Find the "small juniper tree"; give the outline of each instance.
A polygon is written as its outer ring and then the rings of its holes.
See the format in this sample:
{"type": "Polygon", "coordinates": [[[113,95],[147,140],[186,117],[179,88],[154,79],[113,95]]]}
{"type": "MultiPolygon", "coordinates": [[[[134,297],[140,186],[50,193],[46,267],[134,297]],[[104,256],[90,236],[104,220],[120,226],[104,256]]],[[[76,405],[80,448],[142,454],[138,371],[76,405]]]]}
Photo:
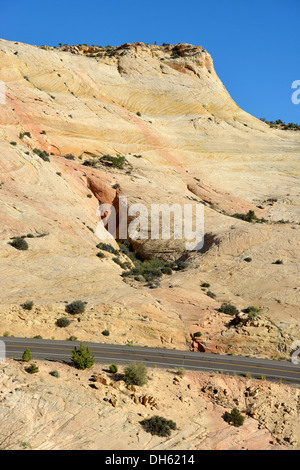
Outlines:
{"type": "Polygon", "coordinates": [[[32,359],[31,353],[29,349],[27,348],[26,348],[22,356],[22,360],[25,362],[30,362],[32,359]]]}
{"type": "Polygon", "coordinates": [[[94,354],[92,357],[89,347],[85,347],[82,342],[80,342],[80,346],[79,348],[75,347],[72,351],[72,364],[78,369],[84,370],[84,369],[92,367],[94,363],[94,354]]]}
{"type": "Polygon", "coordinates": [[[243,425],[245,418],[245,417],[241,415],[241,414],[237,408],[233,408],[229,414],[229,412],[225,412],[224,416],[224,420],[228,423],[236,427],[239,427],[243,425]]]}

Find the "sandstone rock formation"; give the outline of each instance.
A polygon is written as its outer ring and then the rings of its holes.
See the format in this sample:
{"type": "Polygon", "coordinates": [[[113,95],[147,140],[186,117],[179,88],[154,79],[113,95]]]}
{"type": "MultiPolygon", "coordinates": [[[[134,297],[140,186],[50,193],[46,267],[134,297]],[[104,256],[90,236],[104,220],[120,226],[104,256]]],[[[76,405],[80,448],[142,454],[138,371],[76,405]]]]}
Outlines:
{"type": "Polygon", "coordinates": [[[231,98],[215,72],[211,56],[204,48],[187,44],[156,46],[140,43],[123,45],[117,48],[90,46],[37,47],[0,40],[0,79],[6,85],[6,105],[0,105],[1,290],[0,334],[7,332],[16,336],[36,336],[65,338],[73,335],[83,340],[183,348],[190,348],[190,333],[202,330],[201,346],[204,350],[289,357],[292,341],[299,336],[299,151],[300,137],[296,132],[274,129],[240,109],[231,98]],[[201,253],[185,253],[185,242],[178,240],[134,241],[134,247],[144,259],[155,256],[171,260],[188,258],[188,269],[163,276],[158,289],[150,289],[140,282],[121,278],[122,268],[115,263],[110,252],[98,259],[96,228],[99,221],[98,206],[101,201],[117,206],[121,195],[127,196],[129,204],[141,202],[149,208],[152,203],[179,204],[196,203],[205,205],[205,243],[201,253]],[[240,309],[253,305],[262,307],[261,324],[240,329],[228,327],[229,317],[217,312],[222,302],[232,302],[240,309]],[[86,313],[73,317],[69,328],[59,328],[54,324],[64,313],[65,303],[79,299],[87,302],[86,313]],[[107,155],[127,157],[124,169],[105,165],[101,157],[107,155]],[[28,236],[29,250],[19,251],[9,245],[13,236],[28,236]],[[235,218],[234,214],[246,214],[251,209],[264,223],[251,223],[235,218]],[[215,299],[200,288],[202,282],[210,283],[215,299]],[[19,306],[27,300],[34,301],[34,309],[28,312],[19,306]],[[43,160],[34,149],[47,152],[50,161],[43,160]],[[109,338],[101,334],[102,330],[110,330],[109,338]],[[279,258],[283,265],[273,264],[279,258]]]}

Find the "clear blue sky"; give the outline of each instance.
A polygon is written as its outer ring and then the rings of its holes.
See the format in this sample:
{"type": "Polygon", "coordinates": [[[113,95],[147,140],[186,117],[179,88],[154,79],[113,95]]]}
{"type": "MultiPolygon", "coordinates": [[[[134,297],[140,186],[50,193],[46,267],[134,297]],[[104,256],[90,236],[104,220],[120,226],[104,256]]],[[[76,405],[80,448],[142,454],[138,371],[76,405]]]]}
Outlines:
{"type": "Polygon", "coordinates": [[[300,122],[300,105],[294,105],[291,100],[293,81],[300,80],[300,0],[164,0],[147,2],[143,0],[90,1],[38,0],[1,0],[1,27],[0,36],[4,39],[38,45],[56,45],[60,43],[76,44],[83,43],[101,45],[118,45],[128,42],[140,41],[154,44],[185,42],[203,46],[212,55],[216,71],[232,97],[241,108],[257,117],[264,117],[269,120],[281,119],[286,122],[300,122]]]}

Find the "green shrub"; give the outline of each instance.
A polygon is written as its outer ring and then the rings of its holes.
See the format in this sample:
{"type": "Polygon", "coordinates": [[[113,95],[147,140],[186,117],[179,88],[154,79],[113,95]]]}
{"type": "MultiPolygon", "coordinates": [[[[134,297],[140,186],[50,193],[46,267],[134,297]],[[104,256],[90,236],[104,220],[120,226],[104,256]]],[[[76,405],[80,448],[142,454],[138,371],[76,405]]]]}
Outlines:
{"type": "Polygon", "coordinates": [[[49,155],[49,153],[45,151],[40,151],[42,150],[36,148],[32,151],[36,154],[42,159],[47,162],[50,162],[49,155]]]}
{"type": "Polygon", "coordinates": [[[69,326],[71,322],[68,318],[65,317],[61,317],[63,318],[60,318],[56,321],[56,325],[61,328],[63,328],[69,326]]]}
{"type": "Polygon", "coordinates": [[[26,370],[28,373],[33,374],[34,374],[39,372],[39,368],[34,364],[31,364],[26,370]]]}
{"type": "Polygon", "coordinates": [[[104,155],[104,156],[100,158],[100,161],[104,163],[105,165],[110,166],[113,168],[119,169],[123,169],[126,162],[126,158],[123,156],[118,155],[114,157],[115,156],[108,155],[104,155]]]}
{"type": "Polygon", "coordinates": [[[229,412],[225,412],[224,416],[224,420],[228,423],[236,427],[242,426],[244,422],[245,418],[245,417],[241,415],[241,414],[237,408],[233,408],[229,414],[229,412]]]}
{"type": "Polygon", "coordinates": [[[219,313],[220,312],[224,313],[228,315],[235,316],[239,313],[238,309],[234,306],[230,304],[226,303],[223,303],[219,309],[219,313]]]}
{"type": "Polygon", "coordinates": [[[192,335],[195,337],[201,337],[202,335],[203,334],[199,331],[197,332],[196,332],[192,335]]]}
{"type": "Polygon", "coordinates": [[[15,237],[11,243],[9,244],[15,248],[19,250],[24,250],[22,251],[28,250],[29,247],[28,244],[24,238],[20,237],[15,237]]]}
{"type": "Polygon", "coordinates": [[[34,335],[34,339],[42,339],[44,338],[40,335],[36,335],[35,337],[34,335]]]}
{"type": "Polygon", "coordinates": [[[52,370],[54,371],[49,372],[50,375],[56,378],[60,378],[60,375],[58,371],[56,370],[52,370]]]}
{"type": "Polygon", "coordinates": [[[119,251],[112,246],[112,245],[101,242],[96,246],[96,247],[101,250],[106,251],[113,254],[118,255],[119,255],[119,251]]]}
{"type": "Polygon", "coordinates": [[[32,310],[32,309],[34,305],[33,301],[26,301],[25,303],[21,305],[22,308],[26,310],[32,310]]]}
{"type": "Polygon", "coordinates": [[[109,330],[104,330],[103,332],[102,330],[102,335],[107,336],[111,335],[110,334],[109,330]]]}
{"type": "Polygon", "coordinates": [[[261,308],[252,306],[250,306],[243,310],[243,312],[248,314],[248,319],[250,319],[250,320],[254,318],[261,312],[261,308]]]}
{"type": "Polygon", "coordinates": [[[28,362],[32,360],[32,358],[30,350],[27,348],[26,348],[22,356],[22,360],[25,362],[28,362]]]}
{"type": "Polygon", "coordinates": [[[71,341],[77,341],[77,337],[73,336],[71,336],[66,340],[71,341]]]}
{"type": "Polygon", "coordinates": [[[214,299],[216,298],[216,294],[212,293],[214,292],[208,291],[207,290],[206,295],[214,299]]]}
{"type": "Polygon", "coordinates": [[[142,363],[138,363],[134,362],[126,366],[126,367],[124,371],[124,380],[127,385],[133,385],[142,386],[146,384],[148,380],[147,374],[147,370],[146,366],[142,363]]]}
{"type": "Polygon", "coordinates": [[[205,288],[209,288],[210,286],[210,284],[205,282],[201,284],[201,287],[205,288]]]}
{"type": "Polygon", "coordinates": [[[162,417],[156,415],[152,417],[147,419],[144,419],[141,423],[146,432],[162,437],[167,437],[171,435],[171,430],[176,430],[177,427],[175,422],[171,420],[168,420],[162,417]]]}
{"type": "Polygon", "coordinates": [[[72,351],[72,359],[71,361],[74,366],[78,369],[84,370],[84,369],[92,367],[94,363],[94,354],[92,357],[89,347],[85,347],[81,341],[79,348],[75,347],[72,351]]]}
{"type": "Polygon", "coordinates": [[[175,368],[175,370],[176,374],[180,376],[180,377],[184,377],[186,372],[184,368],[182,367],[177,367],[179,368],[175,368]]]}
{"type": "Polygon", "coordinates": [[[85,310],[85,303],[80,300],[76,300],[78,301],[73,301],[73,302],[67,305],[66,305],[65,309],[67,313],[72,314],[79,314],[84,312],[85,310]]]}
{"type": "Polygon", "coordinates": [[[109,366],[109,368],[110,372],[114,374],[118,372],[118,366],[115,364],[113,364],[109,366]]]}

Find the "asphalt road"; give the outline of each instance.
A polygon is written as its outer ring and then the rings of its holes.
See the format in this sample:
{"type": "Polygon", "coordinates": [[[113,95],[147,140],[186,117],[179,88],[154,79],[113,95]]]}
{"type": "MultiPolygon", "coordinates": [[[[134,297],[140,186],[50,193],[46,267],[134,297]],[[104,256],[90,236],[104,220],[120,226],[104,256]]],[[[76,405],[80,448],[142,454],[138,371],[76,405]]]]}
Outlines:
{"type": "MultiPolygon", "coordinates": [[[[95,358],[95,362],[106,364],[116,363],[120,365],[129,363],[133,361],[143,362],[148,366],[154,366],[166,368],[183,367],[188,370],[211,371],[218,371],[225,373],[244,375],[248,372],[253,377],[259,377],[264,376],[269,379],[283,380],[283,382],[300,383],[300,366],[287,361],[276,361],[238,356],[223,355],[164,349],[93,343],[82,343],[89,347],[95,358]]],[[[4,341],[6,349],[6,357],[20,359],[26,347],[29,348],[33,359],[40,359],[69,362],[72,355],[71,351],[75,346],[79,346],[80,342],[5,337],[0,337],[0,340],[4,341]]]]}

